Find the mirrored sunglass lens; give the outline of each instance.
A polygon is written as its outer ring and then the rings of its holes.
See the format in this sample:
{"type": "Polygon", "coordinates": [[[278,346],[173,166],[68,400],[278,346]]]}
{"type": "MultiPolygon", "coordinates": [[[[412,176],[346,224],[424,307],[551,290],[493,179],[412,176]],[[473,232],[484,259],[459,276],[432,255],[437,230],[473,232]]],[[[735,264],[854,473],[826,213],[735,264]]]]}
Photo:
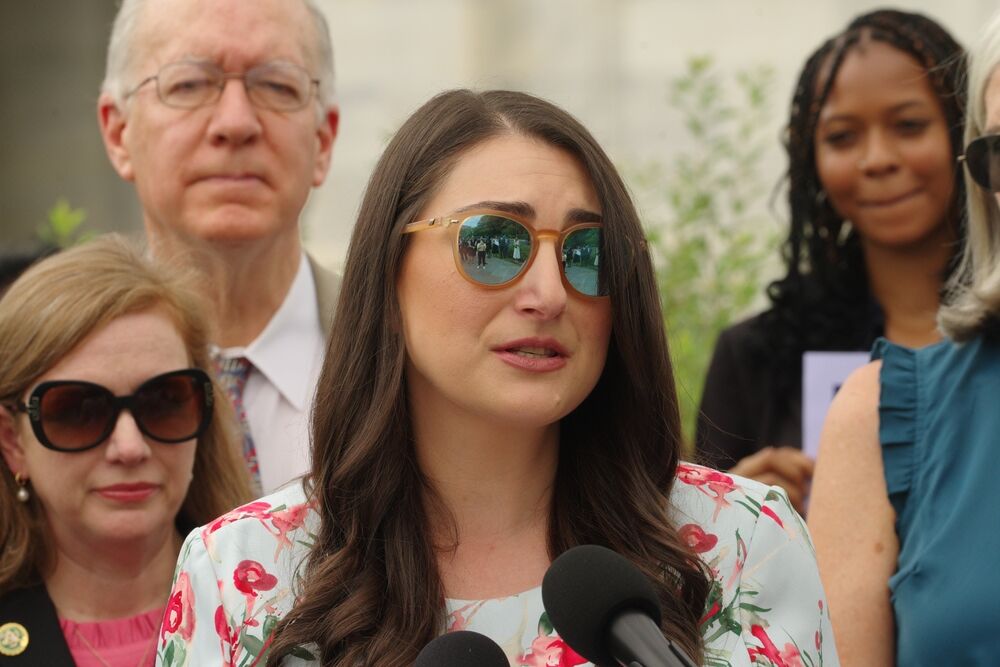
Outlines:
{"type": "Polygon", "coordinates": [[[186,375],[174,375],[157,378],[143,385],[136,393],[132,408],[133,416],[150,436],[158,440],[177,442],[190,439],[196,435],[201,424],[205,408],[203,385],[196,378],[186,375]]]}
{"type": "Polygon", "coordinates": [[[514,220],[499,215],[477,215],[467,218],[461,225],[458,238],[459,254],[464,273],[473,280],[485,285],[498,285],[506,283],[515,278],[524,268],[532,252],[530,232],[525,226],[514,220]]]}
{"type": "Polygon", "coordinates": [[[564,240],[562,250],[564,269],[567,280],[576,290],[585,295],[598,296],[606,294],[606,287],[601,279],[600,266],[601,228],[583,228],[571,232],[564,240]]]}
{"type": "Polygon", "coordinates": [[[113,415],[113,399],[110,393],[99,387],[83,384],[70,384],[51,387],[41,396],[39,409],[41,426],[46,437],[55,446],[68,449],[87,447],[96,443],[105,432],[113,415]]]}

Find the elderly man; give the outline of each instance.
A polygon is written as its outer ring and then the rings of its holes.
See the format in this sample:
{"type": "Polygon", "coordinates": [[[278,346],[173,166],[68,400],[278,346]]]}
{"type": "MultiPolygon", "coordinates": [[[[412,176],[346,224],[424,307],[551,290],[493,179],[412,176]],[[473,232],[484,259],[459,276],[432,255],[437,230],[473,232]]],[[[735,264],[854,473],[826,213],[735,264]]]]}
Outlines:
{"type": "Polygon", "coordinates": [[[98,117],[107,152],[118,175],[136,185],[151,250],[157,258],[195,266],[211,303],[221,382],[227,386],[244,429],[244,452],[252,474],[266,493],[308,469],[308,414],[336,296],[337,278],[319,268],[303,253],[298,220],[311,188],[324,182],[338,125],[338,109],[332,104],[333,66],[328,24],[310,0],[124,0],[114,23],[108,51],[106,76],[98,103],[98,117]]]}

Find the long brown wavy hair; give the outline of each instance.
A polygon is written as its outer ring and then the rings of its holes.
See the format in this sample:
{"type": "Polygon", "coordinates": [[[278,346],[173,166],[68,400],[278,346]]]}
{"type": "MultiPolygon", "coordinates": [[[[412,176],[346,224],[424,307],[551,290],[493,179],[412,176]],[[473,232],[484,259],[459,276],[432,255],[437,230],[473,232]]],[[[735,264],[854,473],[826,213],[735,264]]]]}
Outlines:
{"type": "MultiPolygon", "coordinates": [[[[108,235],[40,261],[16,280],[0,301],[0,406],[19,401],[38,378],[79,345],[87,336],[121,316],[158,308],[168,315],[185,344],[192,366],[209,370],[208,332],[201,300],[189,276],[180,270],[154,264],[139,247],[117,235],[108,235]]],[[[235,419],[228,401],[216,400],[213,422],[197,442],[192,480],[176,521],[182,532],[208,522],[251,498],[249,479],[232,427],[235,419]]],[[[10,469],[0,459],[0,594],[39,582],[52,569],[54,550],[44,508],[34,494],[26,504],[15,500],[17,485],[10,469]]],[[[214,385],[215,396],[226,396],[223,390],[214,385]]]]}
{"type": "Polygon", "coordinates": [[[575,155],[589,175],[601,205],[604,228],[600,259],[606,277],[612,310],[612,335],[606,364],[593,392],[561,422],[559,456],[548,539],[551,558],[579,544],[600,544],[623,554],[656,582],[664,610],[663,631],[697,659],[704,653],[698,625],[710,587],[705,567],[679,539],[667,508],[682,441],[677,402],[653,270],[636,210],[623,183],[606,154],[579,121],[550,103],[520,92],[455,90],[438,95],[415,112],[392,139],[371,176],[352,238],[338,308],[314,407],[312,467],[307,490],[321,517],[321,526],[302,573],[296,603],[277,628],[268,664],[275,665],[297,645],[315,644],[323,665],[395,667],[412,664],[421,648],[444,630],[444,594],[429,530],[428,509],[441,507],[417,463],[406,396],[405,352],[396,287],[397,274],[407,245],[402,226],[414,220],[460,157],[482,141],[508,133],[539,139],[575,155]]]}

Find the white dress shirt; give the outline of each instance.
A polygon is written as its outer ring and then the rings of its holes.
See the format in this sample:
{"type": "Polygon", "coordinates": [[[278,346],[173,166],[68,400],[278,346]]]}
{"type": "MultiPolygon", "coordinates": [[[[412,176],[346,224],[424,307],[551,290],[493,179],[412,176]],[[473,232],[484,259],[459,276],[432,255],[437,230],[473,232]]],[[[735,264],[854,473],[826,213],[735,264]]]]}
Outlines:
{"type": "Polygon", "coordinates": [[[225,348],[218,351],[223,358],[245,356],[253,365],[244,390],[243,399],[247,420],[256,450],[263,493],[267,494],[308,470],[310,461],[310,441],[309,426],[312,401],[325,350],[325,341],[320,322],[315,281],[308,261],[303,253],[294,280],[283,302],[259,336],[246,347],[225,348]]]}

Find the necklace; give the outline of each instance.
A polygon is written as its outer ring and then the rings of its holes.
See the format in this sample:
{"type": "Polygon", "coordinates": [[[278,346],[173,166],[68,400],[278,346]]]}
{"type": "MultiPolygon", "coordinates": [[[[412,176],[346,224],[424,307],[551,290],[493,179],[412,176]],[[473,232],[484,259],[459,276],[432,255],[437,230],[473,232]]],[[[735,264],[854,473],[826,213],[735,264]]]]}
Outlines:
{"type": "MultiPolygon", "coordinates": [[[[88,641],[84,635],[80,633],[79,628],[75,628],[75,635],[85,646],[96,659],[105,667],[112,667],[97,651],[92,644],[88,641]]],[[[156,637],[154,636],[153,640],[146,648],[140,660],[136,663],[136,667],[144,667],[146,658],[148,657],[150,649],[156,642],[156,637]]]]}

